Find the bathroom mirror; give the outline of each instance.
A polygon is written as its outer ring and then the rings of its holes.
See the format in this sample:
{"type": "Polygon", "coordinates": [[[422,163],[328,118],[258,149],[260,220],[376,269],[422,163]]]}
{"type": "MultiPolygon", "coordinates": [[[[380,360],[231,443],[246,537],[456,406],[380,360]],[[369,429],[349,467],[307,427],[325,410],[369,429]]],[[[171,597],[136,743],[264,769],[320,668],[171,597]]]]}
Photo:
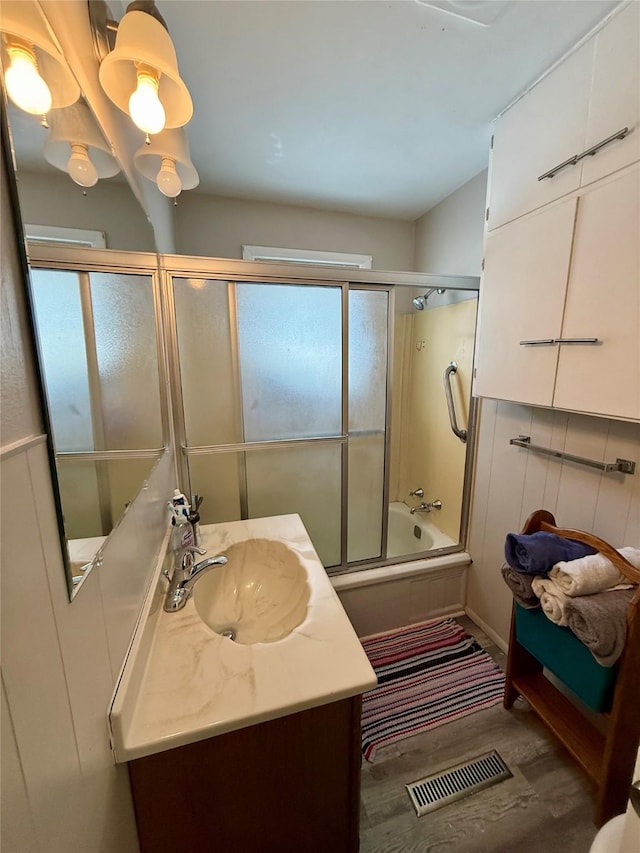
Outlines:
{"type": "Polygon", "coordinates": [[[61,509],[61,538],[71,598],[92,565],[98,563],[101,549],[152,471],[166,444],[166,411],[159,330],[159,288],[153,227],[128,183],[84,98],[66,107],[49,111],[46,118],[26,113],[7,98],[3,71],[3,107],[8,122],[20,211],[28,248],[31,303],[55,463],[52,478],[58,490],[61,509]],[[92,186],[82,186],[71,178],[74,173],[84,184],[82,155],[74,165],[70,137],[80,124],[89,126],[91,159],[97,167],[99,180],[92,186]],[[91,251],[85,253],[87,264],[78,260],[78,252],[88,247],[148,253],[145,271],[127,269],[127,256],[116,255],[101,264],[92,263],[91,251]],[[56,256],[55,264],[38,260],[45,246],[56,256]]]}

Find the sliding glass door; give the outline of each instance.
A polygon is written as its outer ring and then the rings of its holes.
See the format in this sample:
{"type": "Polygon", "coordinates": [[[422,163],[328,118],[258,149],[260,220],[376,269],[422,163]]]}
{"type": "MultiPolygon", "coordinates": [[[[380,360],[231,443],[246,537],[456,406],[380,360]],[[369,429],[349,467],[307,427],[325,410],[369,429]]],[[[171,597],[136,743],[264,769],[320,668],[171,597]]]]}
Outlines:
{"type": "Polygon", "coordinates": [[[172,290],[179,375],[185,472],[191,492],[203,495],[202,520],[208,522],[299,512],[325,567],[346,567],[348,562],[380,558],[383,552],[387,418],[388,290],[359,288],[350,290],[346,284],[297,284],[230,282],[211,279],[173,278],[172,290]]]}

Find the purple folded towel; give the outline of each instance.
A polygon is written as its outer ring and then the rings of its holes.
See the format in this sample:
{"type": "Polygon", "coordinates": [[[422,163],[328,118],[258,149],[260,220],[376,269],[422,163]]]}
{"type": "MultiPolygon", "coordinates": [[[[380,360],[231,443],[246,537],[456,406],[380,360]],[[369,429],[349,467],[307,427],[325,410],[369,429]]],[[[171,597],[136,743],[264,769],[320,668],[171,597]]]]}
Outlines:
{"type": "Polygon", "coordinates": [[[535,574],[546,574],[556,562],[572,560],[597,553],[596,549],[579,541],[567,539],[556,534],[544,531],[539,531],[532,534],[519,534],[509,533],[506,538],[505,545],[505,558],[508,564],[517,571],[535,574]]]}

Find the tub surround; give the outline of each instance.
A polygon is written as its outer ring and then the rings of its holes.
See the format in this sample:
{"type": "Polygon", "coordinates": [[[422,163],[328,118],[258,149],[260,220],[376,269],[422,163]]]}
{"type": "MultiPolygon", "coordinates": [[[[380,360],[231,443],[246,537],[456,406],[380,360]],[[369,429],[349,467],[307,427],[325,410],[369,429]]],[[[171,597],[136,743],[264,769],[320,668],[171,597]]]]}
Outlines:
{"type": "Polygon", "coordinates": [[[161,609],[167,583],[160,572],[152,594],[148,597],[134,644],[109,715],[115,760],[120,763],[161,752],[361,694],[376,685],[376,677],[298,515],[289,515],[202,526],[202,545],[210,556],[223,553],[233,544],[250,539],[270,539],[286,544],[297,556],[308,575],[310,594],[307,616],[291,634],[277,642],[243,645],[218,635],[203,622],[196,611],[192,597],[181,611],[168,614],[161,609]]]}
{"type": "Polygon", "coordinates": [[[410,624],[447,615],[456,615],[464,613],[467,577],[471,559],[469,552],[458,552],[348,573],[333,577],[332,582],[355,630],[362,637],[410,624]]]}

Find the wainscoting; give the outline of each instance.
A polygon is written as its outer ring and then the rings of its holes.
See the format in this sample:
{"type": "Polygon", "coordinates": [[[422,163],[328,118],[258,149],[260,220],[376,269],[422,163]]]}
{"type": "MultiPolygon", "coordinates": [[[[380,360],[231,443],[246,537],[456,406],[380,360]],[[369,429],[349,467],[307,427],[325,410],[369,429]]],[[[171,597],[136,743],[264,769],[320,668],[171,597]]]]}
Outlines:
{"type": "Polygon", "coordinates": [[[481,405],[469,543],[467,548],[474,562],[468,572],[467,613],[504,647],[508,639],[511,596],[499,573],[506,533],[519,530],[531,512],[542,507],[552,512],[561,526],[591,531],[618,547],[626,545],[640,546],[640,424],[625,422],[483,399],[481,405]],[[532,443],[600,461],[614,461],[618,457],[637,461],[635,475],[609,474],[509,445],[509,439],[520,434],[529,435],[532,443]]]}

